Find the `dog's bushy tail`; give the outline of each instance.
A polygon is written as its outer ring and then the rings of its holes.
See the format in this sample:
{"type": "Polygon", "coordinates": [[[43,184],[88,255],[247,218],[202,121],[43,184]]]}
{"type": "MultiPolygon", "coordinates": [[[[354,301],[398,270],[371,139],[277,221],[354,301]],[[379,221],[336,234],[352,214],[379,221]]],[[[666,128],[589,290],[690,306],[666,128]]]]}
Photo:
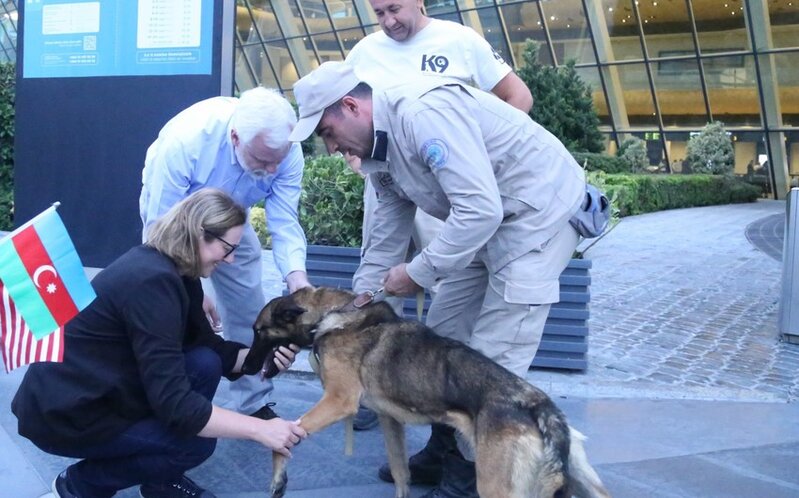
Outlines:
{"type": "Polygon", "coordinates": [[[543,442],[543,456],[542,460],[543,466],[539,470],[542,475],[562,475],[564,479],[556,479],[550,482],[561,482],[562,484],[554,493],[555,498],[571,498],[569,483],[570,467],[570,433],[568,425],[562,412],[548,399],[544,402],[534,407],[535,421],[543,442]]]}
{"type": "MultiPolygon", "coordinates": [[[[569,456],[569,470],[568,475],[569,491],[580,498],[610,498],[611,496],[601,481],[599,477],[588,461],[583,445],[586,437],[578,431],[569,426],[569,437],[570,441],[569,456]]],[[[567,497],[571,495],[563,495],[567,497]]]]}
{"type": "Polygon", "coordinates": [[[597,474],[588,461],[583,445],[586,437],[578,431],[570,427],[561,411],[549,400],[536,406],[534,411],[536,424],[541,434],[543,442],[543,468],[539,469],[542,475],[553,475],[560,474],[564,478],[548,480],[552,483],[562,483],[557,489],[548,491],[556,498],[569,498],[576,496],[583,498],[611,498],[597,474]]]}

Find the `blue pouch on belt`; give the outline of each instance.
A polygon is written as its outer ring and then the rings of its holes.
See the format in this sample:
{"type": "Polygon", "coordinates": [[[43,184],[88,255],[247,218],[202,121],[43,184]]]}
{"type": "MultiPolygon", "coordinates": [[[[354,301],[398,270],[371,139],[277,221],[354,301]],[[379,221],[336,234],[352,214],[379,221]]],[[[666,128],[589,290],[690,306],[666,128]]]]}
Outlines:
{"type": "Polygon", "coordinates": [[[609,223],[611,215],[610,202],[608,198],[598,189],[594,185],[586,184],[586,193],[585,198],[581,207],[569,221],[579,234],[586,238],[592,238],[597,237],[603,233],[609,223]]]}

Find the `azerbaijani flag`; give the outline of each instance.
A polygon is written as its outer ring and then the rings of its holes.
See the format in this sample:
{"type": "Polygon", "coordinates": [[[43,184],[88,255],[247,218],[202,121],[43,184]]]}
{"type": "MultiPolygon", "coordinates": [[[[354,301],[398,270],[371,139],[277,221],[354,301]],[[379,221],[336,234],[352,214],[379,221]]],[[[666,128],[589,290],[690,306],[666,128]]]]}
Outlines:
{"type": "Polygon", "coordinates": [[[56,203],[27,223],[0,240],[0,278],[17,310],[36,339],[40,339],[57,330],[93,301],[95,294],[84,271],[83,266],[66,229],[56,210],[56,203]]]}

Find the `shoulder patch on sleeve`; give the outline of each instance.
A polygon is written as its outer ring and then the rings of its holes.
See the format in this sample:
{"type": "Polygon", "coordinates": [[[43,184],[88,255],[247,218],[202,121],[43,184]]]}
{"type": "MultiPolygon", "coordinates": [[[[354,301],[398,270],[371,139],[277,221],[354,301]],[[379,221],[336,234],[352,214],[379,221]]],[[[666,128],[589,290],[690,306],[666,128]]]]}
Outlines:
{"type": "Polygon", "coordinates": [[[422,145],[420,153],[422,160],[432,169],[439,169],[447,163],[449,156],[449,150],[447,145],[442,139],[429,139],[422,145]]]}

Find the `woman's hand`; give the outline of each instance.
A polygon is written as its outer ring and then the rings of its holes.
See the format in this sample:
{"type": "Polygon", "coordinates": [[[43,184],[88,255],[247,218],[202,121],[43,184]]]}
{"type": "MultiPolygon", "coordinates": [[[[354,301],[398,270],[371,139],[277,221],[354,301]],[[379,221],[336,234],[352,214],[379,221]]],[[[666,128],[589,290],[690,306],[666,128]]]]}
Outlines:
{"type": "MultiPolygon", "coordinates": [[[[280,346],[275,352],[273,360],[279,371],[282,372],[286,371],[292,365],[296,358],[296,353],[300,352],[300,347],[294,344],[290,344],[288,347],[280,346]]],[[[264,371],[268,371],[269,365],[264,364],[264,371]]]]}
{"type": "Polygon", "coordinates": [[[259,432],[258,442],[287,457],[291,457],[290,449],[297,445],[303,439],[307,437],[307,433],[300,425],[300,420],[292,422],[278,418],[262,422],[267,429],[259,432]]]}

